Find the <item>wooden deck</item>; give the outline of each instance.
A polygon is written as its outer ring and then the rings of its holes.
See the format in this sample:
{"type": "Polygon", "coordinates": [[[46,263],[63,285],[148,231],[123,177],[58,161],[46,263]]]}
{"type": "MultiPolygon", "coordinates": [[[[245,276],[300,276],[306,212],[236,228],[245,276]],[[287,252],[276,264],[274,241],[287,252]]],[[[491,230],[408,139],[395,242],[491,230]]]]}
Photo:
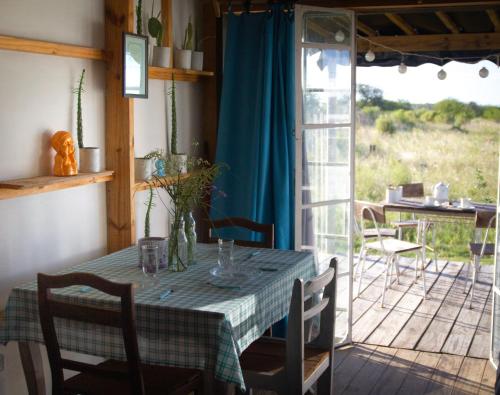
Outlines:
{"type": "MultiPolygon", "coordinates": [[[[422,299],[422,280],[414,281],[414,270],[411,261],[405,260],[401,267],[401,284],[394,283],[387,291],[384,309],[380,307],[380,297],[384,279],[382,274],[384,267],[383,260],[371,258],[369,267],[363,280],[360,294],[353,300],[353,342],[374,345],[464,356],[487,359],[489,355],[489,340],[491,313],[492,283],[492,266],[483,266],[477,280],[472,310],[469,309],[470,291],[470,281],[464,294],[464,280],[468,265],[460,262],[438,261],[439,272],[435,271],[434,262],[428,264],[426,269],[427,299],[422,299]]],[[[356,280],[354,286],[355,293],[358,284],[356,280]]]]}
{"type": "MultiPolygon", "coordinates": [[[[495,371],[488,361],[492,289],[492,266],[483,266],[476,285],[473,308],[469,310],[470,283],[464,294],[464,280],[467,267],[463,263],[439,261],[437,273],[433,262],[426,267],[427,299],[422,299],[422,278],[415,283],[412,261],[406,260],[401,264],[401,284],[393,283],[386,294],[385,308],[379,307],[383,281],[383,261],[372,256],[364,277],[360,293],[353,301],[353,335],[354,345],[338,351],[336,355],[336,394],[426,394],[430,393],[463,394],[494,394],[495,371]]],[[[356,294],[358,283],[356,278],[353,289],[356,294]]]]}

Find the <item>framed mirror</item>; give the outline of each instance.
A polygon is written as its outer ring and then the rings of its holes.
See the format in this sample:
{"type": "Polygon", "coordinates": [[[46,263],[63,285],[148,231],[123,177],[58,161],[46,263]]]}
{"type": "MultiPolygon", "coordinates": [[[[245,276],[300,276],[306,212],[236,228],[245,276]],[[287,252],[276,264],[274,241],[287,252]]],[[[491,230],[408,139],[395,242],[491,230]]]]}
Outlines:
{"type": "Polygon", "coordinates": [[[130,33],[123,33],[123,97],[148,98],[148,38],[149,37],[130,33]]]}

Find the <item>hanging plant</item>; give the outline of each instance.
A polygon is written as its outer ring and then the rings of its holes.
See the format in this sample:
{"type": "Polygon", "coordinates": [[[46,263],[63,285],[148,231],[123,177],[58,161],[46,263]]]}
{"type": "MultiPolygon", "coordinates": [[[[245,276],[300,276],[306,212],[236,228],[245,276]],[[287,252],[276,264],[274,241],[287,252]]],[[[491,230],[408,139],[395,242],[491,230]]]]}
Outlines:
{"type": "Polygon", "coordinates": [[[156,39],[156,43],[158,47],[162,47],[163,35],[163,26],[160,20],[161,10],[158,12],[157,16],[154,16],[154,0],[153,0],[152,5],[151,16],[148,21],[148,31],[151,36],[156,39]]]}
{"type": "Polygon", "coordinates": [[[175,155],[178,154],[177,147],[177,126],[176,103],[176,92],[175,77],[172,73],[172,86],[169,93],[171,97],[171,154],[175,155]]]}
{"type": "Polygon", "coordinates": [[[142,0],[138,0],[136,7],[136,31],[138,35],[142,35],[142,0]]]}

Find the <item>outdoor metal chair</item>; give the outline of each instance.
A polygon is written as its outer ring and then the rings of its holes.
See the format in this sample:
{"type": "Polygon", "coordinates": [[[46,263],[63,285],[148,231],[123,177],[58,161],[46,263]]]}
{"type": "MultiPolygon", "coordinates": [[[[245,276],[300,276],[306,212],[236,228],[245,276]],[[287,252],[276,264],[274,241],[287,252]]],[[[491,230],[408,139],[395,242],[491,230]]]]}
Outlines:
{"type": "Polygon", "coordinates": [[[488,256],[493,256],[495,253],[495,244],[487,242],[490,229],[496,225],[496,213],[487,211],[476,211],[475,226],[476,231],[484,230],[484,237],[482,243],[473,242],[469,244],[469,249],[471,257],[470,265],[467,266],[466,276],[464,282],[464,293],[466,292],[469,276],[470,266],[472,266],[471,293],[469,305],[469,308],[472,308],[472,301],[473,303],[475,285],[477,280],[477,275],[480,270],[481,258],[488,256]]]}
{"type": "MultiPolygon", "coordinates": [[[[436,234],[436,225],[432,222],[426,221],[424,230],[422,222],[417,219],[413,213],[411,218],[407,220],[402,220],[400,215],[400,221],[394,221],[390,223],[398,229],[398,238],[402,239],[404,229],[412,228],[416,229],[416,233],[417,237],[416,242],[418,243],[421,241],[423,232],[432,231],[432,247],[428,246],[426,242],[425,248],[433,252],[435,268],[436,272],[439,272],[438,268],[437,251],[435,246],[436,234]]],[[[424,187],[423,183],[411,183],[409,184],[404,184],[400,185],[402,188],[402,198],[424,198],[424,187]]]]}
{"type": "MultiPolygon", "coordinates": [[[[398,284],[399,284],[399,262],[398,258],[401,253],[416,252],[415,267],[415,282],[417,281],[418,275],[418,263],[420,260],[420,269],[422,274],[423,292],[424,300],[426,296],[425,273],[425,265],[423,259],[423,247],[421,244],[413,243],[393,238],[383,238],[379,231],[378,223],[385,223],[385,214],[382,206],[374,204],[368,206],[364,206],[361,212],[361,231],[364,227],[364,220],[368,220],[373,222],[374,227],[377,231],[377,241],[369,242],[365,244],[366,251],[373,250],[383,254],[386,258],[385,266],[385,277],[381,300],[381,307],[384,307],[384,302],[386,289],[390,287],[393,271],[395,271],[398,284]]],[[[362,271],[360,282],[362,281],[362,271]]]]}
{"type": "MultiPolygon", "coordinates": [[[[357,221],[358,217],[362,222],[363,220],[361,216],[363,207],[371,205],[369,202],[357,201],[355,203],[354,232],[360,237],[361,245],[358,262],[354,275],[354,281],[359,274],[359,279],[357,293],[359,295],[361,288],[362,278],[365,272],[366,254],[366,243],[370,240],[372,240],[380,235],[384,238],[397,238],[397,229],[380,227],[376,228],[365,228],[363,225],[362,229],[357,221]]],[[[378,218],[385,223],[385,216],[378,218]]]]}
{"type": "Polygon", "coordinates": [[[119,394],[124,395],[153,395],[201,393],[203,382],[201,370],[141,364],[137,339],[132,284],[115,283],[89,273],[74,273],[52,276],[38,273],[38,299],[40,320],[52,376],[52,395],[84,394],[103,395],[119,394]],[[122,334],[126,361],[108,360],[96,365],[70,359],[62,358],[56,331],[55,318],[72,320],[119,329],[122,334]],[[94,306],[64,301],[53,294],[51,290],[69,287],[74,285],[91,287],[109,295],[119,298],[120,309],[101,308],[94,306]],[[78,374],[65,380],[63,370],[79,372],[78,374]]]}
{"type": "Polygon", "coordinates": [[[247,389],[265,389],[275,391],[279,394],[303,395],[317,382],[317,394],[333,394],[334,388],[333,384],[335,332],[335,317],[337,262],[334,257],[330,262],[330,268],[320,275],[304,283],[302,279],[296,279],[293,288],[289,312],[288,330],[286,339],[271,338],[263,337],[250,345],[241,355],[240,361],[247,389]],[[320,328],[318,336],[306,344],[305,339],[309,340],[305,328],[307,322],[320,314],[320,328]],[[310,300],[313,295],[319,293],[324,288],[323,297],[320,302],[310,306],[305,302],[310,300]]]}

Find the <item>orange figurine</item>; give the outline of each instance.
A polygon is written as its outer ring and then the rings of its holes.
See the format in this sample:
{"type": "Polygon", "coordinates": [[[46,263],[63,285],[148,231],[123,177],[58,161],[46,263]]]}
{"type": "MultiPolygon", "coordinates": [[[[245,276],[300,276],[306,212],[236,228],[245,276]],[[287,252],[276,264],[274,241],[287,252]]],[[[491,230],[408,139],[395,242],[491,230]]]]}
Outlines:
{"type": "Polygon", "coordinates": [[[78,173],[77,165],[74,154],[75,150],[71,133],[67,131],[58,131],[51,137],[51,144],[57,153],[55,157],[54,170],[54,176],[68,176],[77,175],[78,173]]]}

